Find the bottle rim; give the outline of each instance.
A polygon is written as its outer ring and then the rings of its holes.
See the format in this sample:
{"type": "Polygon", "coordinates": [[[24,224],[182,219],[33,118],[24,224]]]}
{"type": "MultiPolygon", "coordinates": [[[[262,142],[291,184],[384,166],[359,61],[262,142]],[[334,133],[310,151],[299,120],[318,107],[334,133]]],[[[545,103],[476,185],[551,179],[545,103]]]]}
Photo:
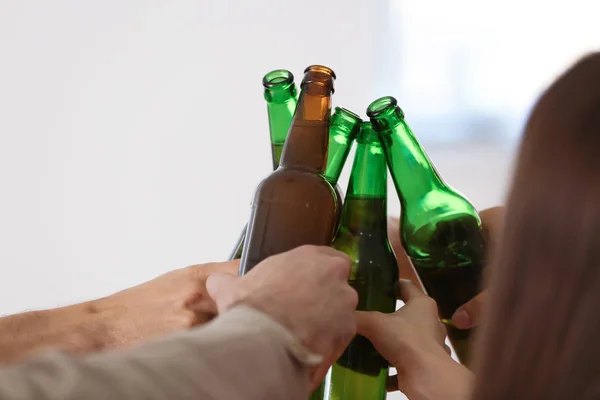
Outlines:
{"type": "Polygon", "coordinates": [[[381,115],[390,110],[394,110],[398,107],[398,103],[396,99],[392,96],[385,96],[375,100],[368,106],[366,114],[371,118],[375,118],[381,115]]]}
{"type": "Polygon", "coordinates": [[[322,65],[314,64],[316,65],[311,65],[307,67],[304,71],[304,75],[305,74],[310,71],[312,71],[324,73],[332,76],[333,79],[337,79],[336,76],[335,72],[330,68],[326,66],[322,65]]]}
{"type": "Polygon", "coordinates": [[[339,127],[338,132],[345,136],[349,140],[354,140],[360,130],[360,126],[363,121],[362,118],[353,112],[343,107],[337,106],[334,111],[331,118],[331,125],[339,127]]]}
{"type": "Polygon", "coordinates": [[[359,123],[363,122],[362,121],[362,118],[357,114],[350,110],[344,107],[338,106],[336,106],[333,114],[338,113],[342,114],[345,118],[350,119],[359,123]]]}
{"type": "Polygon", "coordinates": [[[294,78],[293,74],[289,70],[281,69],[277,69],[272,71],[264,75],[262,82],[263,86],[268,89],[285,86],[294,83],[294,78]]]}

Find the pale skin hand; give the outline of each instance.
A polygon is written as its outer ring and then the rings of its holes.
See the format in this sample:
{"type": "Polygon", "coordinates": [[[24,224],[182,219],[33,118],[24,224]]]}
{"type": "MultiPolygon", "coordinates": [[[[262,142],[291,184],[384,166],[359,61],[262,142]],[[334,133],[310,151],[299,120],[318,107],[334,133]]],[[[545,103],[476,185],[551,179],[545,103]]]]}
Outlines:
{"type": "Polygon", "coordinates": [[[172,271],[145,283],[97,300],[61,308],[23,313],[0,318],[0,363],[9,363],[35,352],[51,348],[78,354],[83,354],[93,351],[114,348],[123,348],[146,340],[207,322],[217,315],[217,309],[213,300],[207,295],[205,285],[208,277],[213,271],[236,275],[239,267],[239,260],[226,262],[202,264],[172,271]]]}
{"type": "Polygon", "coordinates": [[[287,328],[311,351],[323,357],[323,362],[311,370],[311,389],[315,388],[324,377],[327,370],[343,352],[356,333],[355,309],[358,302],[358,294],[348,284],[351,262],[349,257],[343,253],[328,247],[312,246],[302,246],[293,250],[268,258],[260,263],[247,274],[241,277],[218,274],[211,275],[207,283],[208,292],[215,300],[220,312],[240,303],[244,303],[264,312],[287,328]]]}
{"type": "MultiPolygon", "coordinates": [[[[501,206],[497,206],[483,210],[479,214],[481,218],[482,222],[484,237],[487,248],[487,258],[490,259],[497,246],[504,227],[505,208],[501,206]]],[[[409,280],[422,289],[423,288],[413,267],[405,254],[401,243],[399,231],[399,219],[395,217],[388,217],[388,236],[392,247],[396,255],[400,271],[400,278],[409,280]]],[[[455,326],[460,329],[468,329],[479,325],[482,315],[482,311],[486,292],[484,291],[458,309],[453,316],[452,321],[455,326]]]]}
{"type": "Polygon", "coordinates": [[[394,313],[388,314],[373,312],[357,312],[357,321],[358,333],[368,338],[374,346],[397,370],[397,377],[390,377],[389,391],[400,390],[412,400],[465,400],[469,398],[473,377],[467,369],[451,359],[449,348],[444,344],[446,329],[439,319],[436,302],[426,295],[409,280],[400,280],[400,299],[405,302],[404,306],[394,313]]]}

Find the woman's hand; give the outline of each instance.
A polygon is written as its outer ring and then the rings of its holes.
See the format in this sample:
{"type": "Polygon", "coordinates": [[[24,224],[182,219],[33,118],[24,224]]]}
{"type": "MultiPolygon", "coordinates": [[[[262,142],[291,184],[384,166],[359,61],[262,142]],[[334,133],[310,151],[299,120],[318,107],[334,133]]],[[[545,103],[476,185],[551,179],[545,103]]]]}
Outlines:
{"type": "MultiPolygon", "coordinates": [[[[505,208],[501,205],[483,210],[479,213],[482,223],[483,233],[486,244],[486,249],[487,259],[490,260],[498,244],[498,240],[502,234],[504,227],[505,208]]],[[[418,286],[422,288],[420,281],[413,267],[405,253],[400,238],[400,232],[399,219],[396,217],[388,217],[388,238],[396,256],[400,272],[400,278],[410,280],[418,286]]],[[[452,318],[453,324],[460,329],[467,329],[475,327],[479,325],[482,318],[483,308],[485,300],[485,290],[456,310],[452,318]]]]}
{"type": "Polygon", "coordinates": [[[397,376],[392,378],[388,390],[400,390],[412,400],[469,399],[471,388],[472,374],[464,367],[454,361],[450,356],[450,349],[445,345],[446,331],[445,327],[439,319],[437,306],[434,300],[427,296],[410,281],[400,280],[400,298],[406,304],[396,312],[389,314],[374,312],[357,312],[357,325],[358,333],[368,338],[374,346],[397,370],[397,376]]]}

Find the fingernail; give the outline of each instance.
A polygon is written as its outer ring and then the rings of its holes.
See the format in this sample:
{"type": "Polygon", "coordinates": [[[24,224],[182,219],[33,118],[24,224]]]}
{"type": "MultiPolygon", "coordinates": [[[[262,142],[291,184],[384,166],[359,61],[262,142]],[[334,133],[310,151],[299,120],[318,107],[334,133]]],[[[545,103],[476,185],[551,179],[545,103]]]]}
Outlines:
{"type": "Polygon", "coordinates": [[[458,309],[452,317],[452,322],[457,328],[462,329],[466,329],[470,327],[471,323],[468,313],[463,309],[458,309]]]}

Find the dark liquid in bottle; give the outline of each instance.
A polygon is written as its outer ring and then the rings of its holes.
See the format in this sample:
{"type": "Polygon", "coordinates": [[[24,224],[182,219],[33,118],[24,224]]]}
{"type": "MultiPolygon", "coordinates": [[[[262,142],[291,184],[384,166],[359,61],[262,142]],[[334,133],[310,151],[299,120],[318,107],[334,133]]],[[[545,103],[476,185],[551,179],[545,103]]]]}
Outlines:
{"type": "Polygon", "coordinates": [[[450,321],[452,316],[457,309],[479,293],[483,268],[483,244],[478,226],[472,217],[463,217],[437,222],[436,231],[429,245],[429,249],[439,249],[439,253],[432,253],[429,260],[419,260],[412,258],[411,261],[429,296],[437,301],[441,319],[446,325],[450,341],[461,363],[469,366],[469,343],[473,329],[463,330],[454,327],[450,321]]]}
{"type": "MultiPolygon", "coordinates": [[[[386,219],[386,200],[379,198],[370,198],[352,197],[347,199],[346,208],[355,211],[357,224],[353,225],[352,216],[344,220],[334,247],[349,254],[353,260],[353,278],[349,280],[349,284],[357,291],[359,298],[357,310],[368,311],[376,311],[389,313],[394,312],[396,305],[396,286],[398,279],[398,269],[396,260],[390,248],[387,240],[386,219]]],[[[357,334],[336,363],[359,373],[371,376],[379,376],[382,370],[388,368],[388,363],[375,349],[369,340],[357,334]]]]}

